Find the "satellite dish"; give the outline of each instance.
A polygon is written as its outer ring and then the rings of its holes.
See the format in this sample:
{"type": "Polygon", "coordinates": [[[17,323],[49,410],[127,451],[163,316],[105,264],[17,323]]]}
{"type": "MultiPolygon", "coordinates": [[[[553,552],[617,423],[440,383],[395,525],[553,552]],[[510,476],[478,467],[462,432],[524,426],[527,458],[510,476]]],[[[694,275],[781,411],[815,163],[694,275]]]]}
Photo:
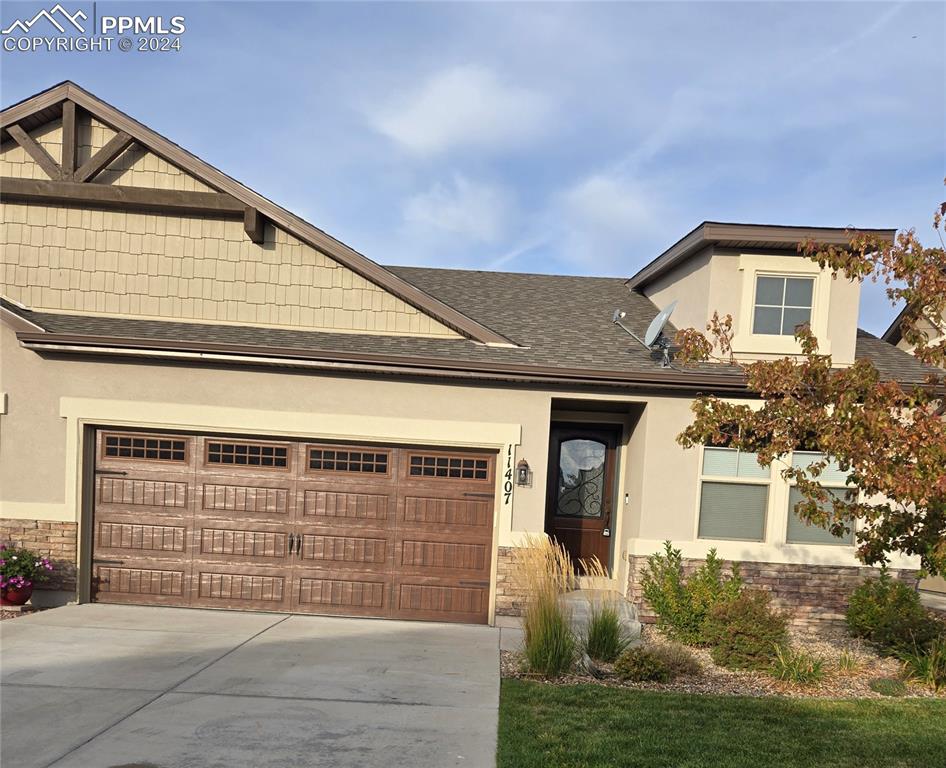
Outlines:
{"type": "Polygon", "coordinates": [[[661,335],[677,303],[676,299],[668,306],[659,312],[649,325],[644,337],[644,344],[650,349],[661,335]]]}
{"type": "Polygon", "coordinates": [[[618,325],[635,340],[651,352],[658,351],[662,353],[661,367],[671,367],[669,352],[670,342],[662,334],[665,327],[677,303],[676,299],[660,312],[650,323],[643,339],[639,337],[628,328],[622,321],[626,313],[616,309],[612,316],[612,322],[618,325]]]}

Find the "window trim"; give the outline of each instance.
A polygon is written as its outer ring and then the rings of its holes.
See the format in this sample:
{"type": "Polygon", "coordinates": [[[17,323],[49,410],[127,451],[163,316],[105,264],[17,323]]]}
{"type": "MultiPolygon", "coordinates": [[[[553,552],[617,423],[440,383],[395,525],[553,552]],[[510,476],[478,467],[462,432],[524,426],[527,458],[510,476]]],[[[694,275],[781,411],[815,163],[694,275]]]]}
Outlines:
{"type": "Polygon", "coordinates": [[[829,306],[832,280],[830,271],[821,269],[818,264],[801,256],[780,256],[743,253],[738,258],[738,270],[742,273],[740,309],[732,342],[733,352],[737,354],[801,354],[801,347],[792,335],[753,334],[755,298],[758,276],[814,278],[810,326],[819,343],[819,353],[830,354],[831,346],[828,334],[829,306]]]}
{"type": "Polygon", "coordinates": [[[711,446],[701,445],[699,452],[698,479],[698,491],[696,495],[696,506],[695,525],[693,537],[693,541],[721,541],[760,544],[767,543],[772,527],[771,514],[774,488],[772,466],[769,467],[769,474],[768,478],[758,477],[743,477],[708,475],[703,472],[705,448],[719,448],[738,451],[724,446],[711,446]],[[728,484],[764,486],[768,489],[763,517],[762,538],[729,538],[700,536],[700,526],[704,482],[724,483],[728,484]]]}

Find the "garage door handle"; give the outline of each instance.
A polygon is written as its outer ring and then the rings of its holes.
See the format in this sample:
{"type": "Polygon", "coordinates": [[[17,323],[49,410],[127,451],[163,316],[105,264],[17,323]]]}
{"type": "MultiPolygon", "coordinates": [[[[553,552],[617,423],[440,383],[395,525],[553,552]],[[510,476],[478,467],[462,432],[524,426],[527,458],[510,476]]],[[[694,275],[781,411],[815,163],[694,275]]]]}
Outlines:
{"type": "Polygon", "coordinates": [[[458,582],[460,586],[471,587],[490,587],[490,581],[464,581],[462,580],[458,582]]]}
{"type": "Polygon", "coordinates": [[[494,498],[495,494],[494,493],[476,492],[466,492],[462,494],[465,497],[490,498],[494,498]]]}
{"type": "Polygon", "coordinates": [[[288,534],[288,554],[290,557],[293,553],[294,541],[295,537],[294,534],[288,534]]]}
{"type": "Polygon", "coordinates": [[[97,558],[92,561],[96,564],[115,565],[122,565],[126,562],[123,560],[119,560],[97,559],[97,558]]]}
{"type": "Polygon", "coordinates": [[[126,475],[129,473],[126,471],[118,470],[96,469],[94,474],[105,475],[126,475]]]}
{"type": "Polygon", "coordinates": [[[301,555],[302,549],[303,540],[303,536],[300,534],[296,536],[296,552],[297,556],[301,555]]]}

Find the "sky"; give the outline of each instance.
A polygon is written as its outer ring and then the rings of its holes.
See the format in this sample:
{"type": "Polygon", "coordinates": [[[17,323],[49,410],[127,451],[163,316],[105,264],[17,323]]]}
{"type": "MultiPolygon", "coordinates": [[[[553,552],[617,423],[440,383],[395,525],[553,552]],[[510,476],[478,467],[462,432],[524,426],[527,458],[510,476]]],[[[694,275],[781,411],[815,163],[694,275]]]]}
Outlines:
{"type": "MultiPolygon", "coordinates": [[[[401,3],[97,2],[96,15],[184,16],[181,51],[0,52],[0,103],[8,105],[68,78],[380,263],[568,274],[629,276],[703,220],[802,225],[916,228],[924,242],[933,243],[932,212],[944,195],[946,144],[946,3],[718,3],[401,3]]],[[[896,313],[879,286],[867,284],[862,294],[860,325],[880,334],[896,313]]],[[[3,27],[53,4],[3,2],[0,12],[3,27]]],[[[93,15],[92,3],[63,2],[64,7],[93,15]]]]}

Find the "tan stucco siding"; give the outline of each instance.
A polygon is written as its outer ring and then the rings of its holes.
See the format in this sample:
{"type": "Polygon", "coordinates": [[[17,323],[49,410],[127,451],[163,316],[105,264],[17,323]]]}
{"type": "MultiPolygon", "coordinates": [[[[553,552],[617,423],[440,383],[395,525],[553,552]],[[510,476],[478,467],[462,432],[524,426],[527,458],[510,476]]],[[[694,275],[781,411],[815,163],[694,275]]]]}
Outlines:
{"type": "Polygon", "coordinates": [[[2,252],[4,294],[34,309],[211,322],[240,322],[268,326],[354,332],[456,337],[452,330],[282,230],[269,226],[265,244],[255,245],[246,236],[241,222],[69,208],[3,204],[0,208],[0,245],[2,252]]]}
{"type": "Polygon", "coordinates": [[[751,331],[754,277],[757,272],[777,274],[801,273],[816,279],[812,324],[823,352],[831,354],[836,365],[851,365],[854,361],[860,293],[860,284],[840,276],[833,278],[828,270],[821,270],[810,260],[794,255],[754,255],[750,249],[743,254],[727,251],[720,252],[707,248],[649,285],[644,292],[656,305],[663,307],[675,300],[679,301],[671,320],[677,328],[693,327],[702,330],[715,311],[721,316],[731,315],[733,320],[734,349],[740,359],[760,359],[800,353],[800,347],[788,337],[770,336],[754,336],[751,331]]]}
{"type": "Polygon", "coordinates": [[[674,438],[692,419],[688,397],[625,394],[608,396],[503,386],[473,386],[383,378],[338,377],[315,372],[208,368],[44,358],[19,346],[12,329],[2,326],[0,390],[7,394],[7,414],[0,416],[0,513],[1,517],[75,521],[78,515],[76,442],[79,421],[181,429],[420,444],[512,448],[511,467],[524,458],[534,470],[532,487],[516,487],[508,504],[500,491],[497,496],[497,544],[504,546],[519,544],[524,533],[544,531],[549,430],[554,398],[609,400],[630,416],[626,422],[627,444],[621,450],[613,535],[616,572],[623,573],[627,555],[652,554],[669,538],[690,557],[701,557],[713,546],[725,557],[766,562],[856,563],[853,548],[784,545],[784,505],[774,505],[766,542],[731,542],[697,539],[700,451],[681,449],[674,438]]]}

